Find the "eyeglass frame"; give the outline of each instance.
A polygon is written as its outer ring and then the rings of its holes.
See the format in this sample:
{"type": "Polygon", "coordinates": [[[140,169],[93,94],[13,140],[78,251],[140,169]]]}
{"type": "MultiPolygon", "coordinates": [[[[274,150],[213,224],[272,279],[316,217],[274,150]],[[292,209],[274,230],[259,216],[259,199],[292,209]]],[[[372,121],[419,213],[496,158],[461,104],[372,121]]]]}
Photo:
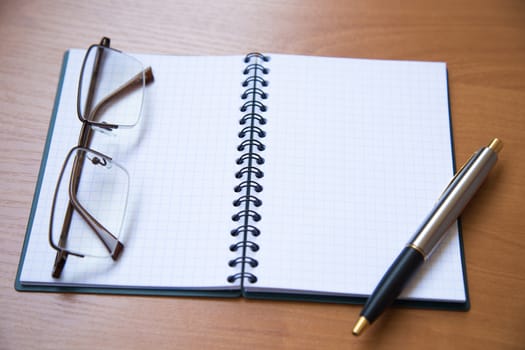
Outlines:
{"type": "MultiPolygon", "coordinates": [[[[60,278],[69,255],[80,257],[85,257],[85,255],[62,248],[68,237],[74,209],[80,215],[108,250],[112,259],[116,261],[119,257],[124,247],[122,242],[91,215],[80,203],[76,197],[80,178],[84,164],[85,156],[79,158],[78,150],[88,151],[101,158],[105,161],[112,161],[111,157],[89,148],[93,135],[94,127],[109,131],[117,129],[120,125],[98,122],[94,119],[99,110],[116,97],[139,83],[143,88],[154,80],[152,69],[148,66],[121,86],[106,96],[91,110],[87,110],[88,113],[82,113],[80,97],[85,65],[91,48],[97,47],[102,50],[107,48],[120,53],[120,51],[110,47],[110,41],[109,37],[103,37],[99,44],[91,45],[87,51],[82,64],[77,93],[77,116],[82,123],[77,145],[70,150],[60,173],[52,204],[49,227],[49,245],[57,251],[52,272],[52,278],[60,278]],[[53,241],[53,225],[56,201],[61,180],[68,161],[74,152],[76,152],[69,180],[69,198],[58,244],[53,241]],[[114,248],[109,246],[114,243],[114,248]]],[[[98,77],[101,55],[99,50],[95,58],[94,68],[91,74],[88,93],[85,105],[89,107],[92,103],[93,93],[98,77]]]]}

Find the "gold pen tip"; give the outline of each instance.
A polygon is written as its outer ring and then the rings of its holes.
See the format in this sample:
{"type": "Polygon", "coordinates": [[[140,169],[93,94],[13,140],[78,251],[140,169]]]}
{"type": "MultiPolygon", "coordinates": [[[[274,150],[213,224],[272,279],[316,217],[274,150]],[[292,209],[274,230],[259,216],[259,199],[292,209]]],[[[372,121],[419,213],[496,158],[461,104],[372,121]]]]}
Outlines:
{"type": "Polygon", "coordinates": [[[488,147],[493,151],[496,153],[500,153],[499,152],[503,147],[503,143],[500,139],[496,138],[494,138],[491,143],[490,143],[488,147]]]}
{"type": "Polygon", "coordinates": [[[356,323],[352,331],[352,333],[354,336],[358,336],[363,333],[364,330],[368,327],[370,323],[368,321],[364,316],[360,316],[360,317],[356,323]]]}

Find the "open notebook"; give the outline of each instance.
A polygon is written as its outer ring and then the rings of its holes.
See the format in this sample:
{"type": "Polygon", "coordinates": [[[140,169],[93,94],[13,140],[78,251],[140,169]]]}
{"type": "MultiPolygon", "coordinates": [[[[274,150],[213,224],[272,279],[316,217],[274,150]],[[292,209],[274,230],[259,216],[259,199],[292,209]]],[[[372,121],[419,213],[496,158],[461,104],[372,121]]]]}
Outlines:
{"type": "MultiPolygon", "coordinates": [[[[94,292],[131,294],[235,296],[344,302],[363,302],[425,216],[453,173],[454,165],[445,63],[335,58],[269,54],[267,61],[258,56],[216,56],[191,57],[187,56],[133,55],[154,69],[155,82],[146,88],[142,117],[137,127],[114,136],[94,136],[96,150],[111,149],[111,154],[130,171],[131,184],[128,210],[123,232],[124,252],[119,260],[70,257],[60,280],[50,277],[55,253],[48,244],[49,215],[54,189],[65,154],[76,144],[81,124],[76,116],[77,83],[84,51],[73,49],[66,54],[16,282],[17,290],[94,292]],[[256,93],[240,98],[253,87],[265,93],[256,93]],[[258,63],[244,74],[245,67],[258,63]]],[[[403,304],[466,309],[468,300],[460,235],[456,224],[453,231],[401,296],[403,304]]]]}

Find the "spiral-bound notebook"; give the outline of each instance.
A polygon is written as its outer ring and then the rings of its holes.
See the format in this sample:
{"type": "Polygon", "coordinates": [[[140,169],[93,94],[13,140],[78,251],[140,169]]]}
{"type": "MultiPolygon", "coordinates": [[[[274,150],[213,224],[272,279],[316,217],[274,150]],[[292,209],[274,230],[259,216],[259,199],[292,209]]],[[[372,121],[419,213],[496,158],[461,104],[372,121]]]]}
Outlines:
{"type": "MultiPolygon", "coordinates": [[[[124,252],[119,260],[70,257],[60,280],[50,277],[55,253],[48,244],[48,226],[54,188],[65,154],[77,142],[80,126],[75,110],[78,77],[84,51],[73,49],[66,54],[16,282],[17,290],[91,292],[128,294],[232,296],[343,302],[363,302],[427,213],[454,171],[446,69],[445,63],[316,57],[290,55],[202,56],[134,55],[153,68],[155,82],[147,87],[139,126],[115,136],[95,137],[96,150],[111,149],[111,155],[127,168],[131,178],[129,205],[123,232],[124,252]]],[[[402,294],[400,303],[461,309],[469,306],[459,226],[454,225],[448,238],[402,294]]]]}

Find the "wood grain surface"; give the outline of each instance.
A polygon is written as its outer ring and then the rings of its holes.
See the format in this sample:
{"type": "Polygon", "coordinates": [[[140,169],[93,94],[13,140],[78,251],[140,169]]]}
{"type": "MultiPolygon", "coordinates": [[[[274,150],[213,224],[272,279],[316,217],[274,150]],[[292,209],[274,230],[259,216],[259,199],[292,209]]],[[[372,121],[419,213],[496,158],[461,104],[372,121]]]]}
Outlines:
{"type": "Polygon", "coordinates": [[[247,1],[190,0],[168,1],[58,1],[2,0],[0,4],[0,336],[0,349],[81,349],[85,348],[168,349],[493,349],[525,349],[525,118],[525,2],[517,0],[435,1],[347,1],[343,0],[247,1]],[[448,65],[454,142],[458,166],[476,149],[498,136],[506,143],[498,164],[462,217],[471,308],[469,312],[405,309],[391,309],[361,338],[351,336],[351,330],[360,310],[360,306],[272,301],[31,293],[18,293],[13,287],[55,95],[63,52],[70,47],[86,47],[104,36],[111,36],[113,45],[125,51],[182,55],[243,54],[253,50],[279,53],[369,58],[445,61],[448,65]]]}

